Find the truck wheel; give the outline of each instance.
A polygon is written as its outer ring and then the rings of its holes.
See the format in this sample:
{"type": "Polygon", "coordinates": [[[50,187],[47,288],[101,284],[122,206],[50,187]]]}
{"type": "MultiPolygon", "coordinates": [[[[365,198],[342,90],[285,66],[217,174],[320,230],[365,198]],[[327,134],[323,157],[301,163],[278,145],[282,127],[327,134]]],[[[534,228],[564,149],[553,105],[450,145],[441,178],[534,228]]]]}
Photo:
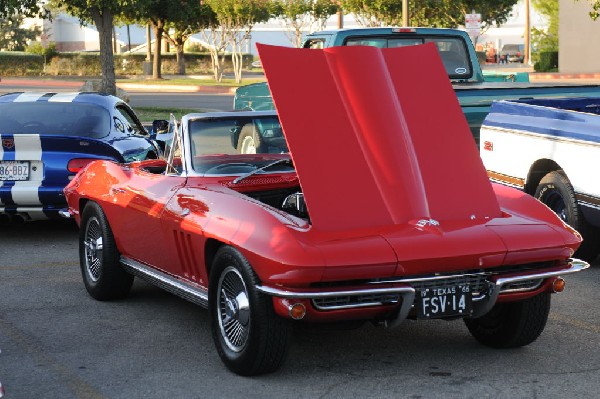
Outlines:
{"type": "Polygon", "coordinates": [[[212,334],[217,351],[222,360],[229,369],[237,374],[247,376],[273,372],[282,364],[287,352],[290,325],[288,321],[275,315],[271,297],[260,293],[255,287],[260,283],[249,263],[240,252],[229,246],[223,246],[217,253],[211,269],[209,288],[209,306],[212,334]]]}
{"type": "Polygon", "coordinates": [[[79,243],[80,265],[84,284],[89,294],[97,300],[108,300],[122,298],[129,293],[134,279],[133,275],[127,273],[121,266],[119,260],[120,256],[117,249],[112,232],[105,215],[100,206],[94,202],[90,202],[84,207],[79,235],[79,243]]]}
{"type": "Polygon", "coordinates": [[[241,154],[250,154],[263,153],[267,152],[264,144],[260,135],[252,123],[247,123],[249,124],[244,125],[239,135],[237,146],[237,151],[241,154]]]}
{"type": "Polygon", "coordinates": [[[551,302],[550,293],[543,293],[523,301],[496,304],[486,315],[473,319],[464,319],[465,324],[474,338],[484,345],[496,348],[513,348],[528,345],[537,339],[544,329],[547,321],[551,302]]]}
{"type": "Polygon", "coordinates": [[[535,193],[535,197],[545,204],[559,216],[564,222],[568,224],[580,233],[583,238],[583,242],[577,251],[574,256],[590,262],[595,259],[600,251],[600,236],[597,229],[587,223],[577,203],[574,190],[568,179],[562,171],[554,171],[545,175],[538,186],[535,193]]]}

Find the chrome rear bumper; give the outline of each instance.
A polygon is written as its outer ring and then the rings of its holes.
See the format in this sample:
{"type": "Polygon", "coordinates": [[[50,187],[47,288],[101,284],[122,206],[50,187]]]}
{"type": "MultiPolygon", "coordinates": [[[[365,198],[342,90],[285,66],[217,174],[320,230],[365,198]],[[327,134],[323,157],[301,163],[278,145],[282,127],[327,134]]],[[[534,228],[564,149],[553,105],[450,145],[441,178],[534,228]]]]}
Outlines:
{"type": "MultiPolygon", "coordinates": [[[[257,286],[258,290],[265,294],[277,297],[293,299],[310,299],[315,307],[320,310],[356,309],[354,308],[387,305],[402,302],[393,319],[386,321],[386,326],[394,327],[401,323],[408,315],[414,304],[416,292],[415,285],[443,280],[446,276],[430,276],[432,277],[408,278],[402,278],[388,282],[395,283],[396,287],[376,288],[368,288],[352,290],[327,291],[319,290],[310,290],[302,291],[288,290],[267,286],[257,286]],[[335,305],[324,307],[318,305],[318,300],[344,298],[344,300],[334,301],[335,305]],[[357,297],[366,298],[365,301],[356,302],[357,297]]],[[[473,297],[474,305],[474,312],[470,317],[480,317],[490,311],[495,304],[500,294],[504,293],[532,291],[540,287],[544,280],[585,270],[589,267],[589,263],[576,259],[570,259],[566,268],[555,271],[527,271],[517,276],[503,277],[499,275],[484,278],[483,283],[486,287],[485,294],[473,297]]]]}

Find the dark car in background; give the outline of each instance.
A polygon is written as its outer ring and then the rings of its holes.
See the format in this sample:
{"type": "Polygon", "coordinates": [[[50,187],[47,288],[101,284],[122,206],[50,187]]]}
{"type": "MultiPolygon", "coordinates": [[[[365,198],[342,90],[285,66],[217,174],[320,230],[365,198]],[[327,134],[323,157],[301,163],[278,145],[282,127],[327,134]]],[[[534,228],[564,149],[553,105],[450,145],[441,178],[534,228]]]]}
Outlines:
{"type": "Polygon", "coordinates": [[[505,44],[502,48],[499,53],[499,60],[502,60],[510,62],[517,62],[524,63],[524,45],[520,44],[505,44]]]}
{"type": "Polygon", "coordinates": [[[99,159],[127,162],[158,158],[160,151],[132,109],[122,100],[114,96],[97,93],[51,93],[20,92],[0,95],[0,224],[52,218],[67,204],[62,190],[79,170],[92,161],[99,159]]]}

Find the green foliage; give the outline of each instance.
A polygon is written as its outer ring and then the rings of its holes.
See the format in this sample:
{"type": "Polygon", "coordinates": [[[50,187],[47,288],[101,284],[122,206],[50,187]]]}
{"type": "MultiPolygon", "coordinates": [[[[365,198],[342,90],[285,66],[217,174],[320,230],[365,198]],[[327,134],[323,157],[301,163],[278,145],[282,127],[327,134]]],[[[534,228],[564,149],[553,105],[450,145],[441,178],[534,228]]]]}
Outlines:
{"type": "Polygon", "coordinates": [[[41,55],[29,54],[22,52],[10,52],[0,51],[0,76],[33,76],[42,74],[44,65],[44,60],[41,55]]]}
{"type": "Polygon", "coordinates": [[[35,39],[41,32],[40,28],[36,26],[29,29],[22,28],[24,16],[15,14],[0,20],[0,50],[17,51],[24,51],[27,43],[35,39]]]}
{"type": "Polygon", "coordinates": [[[40,55],[44,57],[44,62],[46,63],[54,57],[58,55],[58,51],[56,49],[56,43],[50,43],[47,47],[43,47],[41,43],[37,42],[34,42],[27,47],[25,51],[28,53],[40,55]]]}
{"type": "Polygon", "coordinates": [[[548,53],[557,52],[559,47],[558,41],[559,21],[558,22],[559,8],[557,0],[532,0],[532,5],[534,9],[547,18],[548,22],[547,29],[532,28],[531,33],[532,56],[531,56],[534,66],[541,62],[541,53],[548,53]]]}
{"type": "MultiPolygon", "coordinates": [[[[600,17],[600,0],[588,0],[592,8],[589,13],[590,18],[595,21],[600,17]]],[[[578,1],[580,0],[575,0],[578,1]]]]}
{"type": "MultiPolygon", "coordinates": [[[[519,0],[497,0],[493,2],[486,0],[409,0],[409,26],[420,26],[454,28],[465,24],[465,15],[474,11],[482,15],[482,31],[493,25],[498,25],[506,22],[511,13],[513,7],[519,0]]],[[[354,13],[365,26],[382,26],[386,25],[397,26],[402,25],[402,1],[394,0],[341,0],[340,3],[345,11],[354,13]]]]}
{"type": "Polygon", "coordinates": [[[24,17],[32,17],[37,16],[44,13],[44,11],[40,4],[39,0],[0,0],[0,18],[5,18],[10,16],[18,14],[24,17]]]}
{"type": "Polygon", "coordinates": [[[539,52],[539,61],[534,64],[534,70],[537,72],[554,72],[558,71],[558,51],[548,51],[544,52],[539,52]]]}
{"type": "Polygon", "coordinates": [[[302,37],[303,31],[308,30],[312,31],[322,29],[324,26],[328,17],[334,14],[338,11],[338,6],[330,0],[276,0],[272,2],[272,14],[282,21],[291,41],[296,47],[300,47],[302,43],[302,37]]]}

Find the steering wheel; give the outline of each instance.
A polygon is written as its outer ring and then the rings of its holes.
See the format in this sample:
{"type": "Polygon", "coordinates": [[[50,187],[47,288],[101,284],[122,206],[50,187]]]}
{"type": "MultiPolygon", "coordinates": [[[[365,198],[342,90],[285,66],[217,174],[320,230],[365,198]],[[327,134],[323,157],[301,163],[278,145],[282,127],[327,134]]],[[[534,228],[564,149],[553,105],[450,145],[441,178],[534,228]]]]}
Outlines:
{"type": "Polygon", "coordinates": [[[256,169],[256,166],[252,165],[253,164],[238,162],[228,163],[220,164],[213,166],[205,171],[203,172],[209,174],[228,173],[244,173],[249,172],[256,169]]]}

